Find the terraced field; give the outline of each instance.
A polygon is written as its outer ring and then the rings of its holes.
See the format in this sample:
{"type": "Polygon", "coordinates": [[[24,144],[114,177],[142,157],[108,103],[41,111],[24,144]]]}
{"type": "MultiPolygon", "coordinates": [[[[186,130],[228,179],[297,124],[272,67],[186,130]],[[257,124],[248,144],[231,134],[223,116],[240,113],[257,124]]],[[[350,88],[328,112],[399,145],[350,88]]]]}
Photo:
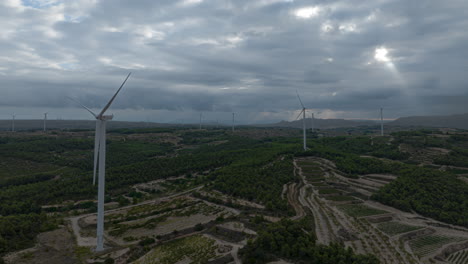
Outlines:
{"type": "Polygon", "coordinates": [[[399,234],[421,229],[424,227],[417,226],[413,226],[404,224],[397,222],[385,222],[377,225],[378,229],[385,233],[386,234],[392,236],[399,234]]]}
{"type": "MultiPolygon", "coordinates": [[[[344,241],[345,246],[353,248],[356,252],[374,254],[380,259],[381,263],[409,263],[433,263],[436,255],[449,244],[468,240],[468,232],[461,232],[459,237],[453,229],[426,224],[431,220],[397,210],[369,200],[369,196],[376,190],[395,179],[394,175],[375,174],[363,175],[357,178],[347,178],[328,161],[318,158],[306,158],[297,160],[296,165],[305,185],[299,191],[299,196],[300,205],[311,210],[314,218],[317,237],[319,242],[325,244],[338,241],[344,241]],[[406,238],[401,240],[402,235],[406,238]]],[[[451,263],[467,263],[468,257],[465,249],[449,256],[451,263]]]]}
{"type": "Polygon", "coordinates": [[[338,205],[337,207],[342,210],[348,215],[352,217],[360,217],[376,215],[388,213],[387,211],[377,209],[361,204],[352,204],[348,205],[338,205]]]}
{"type": "Polygon", "coordinates": [[[459,251],[455,253],[450,255],[447,259],[449,263],[454,264],[464,264],[468,263],[468,250],[463,250],[465,251],[459,251]]]}
{"type": "Polygon", "coordinates": [[[330,196],[324,198],[327,200],[340,202],[341,201],[355,201],[356,199],[356,198],[352,196],[342,195],[336,195],[334,196],[330,196]]]}
{"type": "Polygon", "coordinates": [[[467,239],[459,237],[453,237],[442,235],[427,235],[429,236],[424,236],[410,241],[409,244],[414,253],[419,256],[422,257],[432,253],[439,248],[447,244],[462,241],[467,239]]]}
{"type": "Polygon", "coordinates": [[[416,263],[414,258],[409,254],[396,242],[391,239],[363,217],[390,213],[364,204],[362,200],[351,195],[352,191],[348,189],[342,184],[341,177],[335,173],[333,166],[329,162],[318,159],[311,159],[307,161],[296,161],[299,171],[304,183],[304,187],[300,189],[300,194],[299,199],[301,206],[308,208],[312,211],[312,214],[315,219],[315,229],[319,243],[328,244],[332,242],[344,241],[345,246],[353,248],[357,253],[373,254],[379,258],[382,263],[416,263]],[[312,182],[309,180],[317,178],[324,179],[319,182],[312,182]],[[302,169],[301,164],[305,166],[307,173],[302,173],[302,169]],[[312,167],[315,173],[311,175],[312,167]]]}

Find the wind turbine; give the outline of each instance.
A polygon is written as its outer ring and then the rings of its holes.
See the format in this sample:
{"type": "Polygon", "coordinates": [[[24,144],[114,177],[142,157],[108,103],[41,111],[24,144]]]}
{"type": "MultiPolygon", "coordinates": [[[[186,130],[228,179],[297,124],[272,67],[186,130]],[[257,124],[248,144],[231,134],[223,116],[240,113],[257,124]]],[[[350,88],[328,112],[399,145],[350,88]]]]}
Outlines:
{"type": "Polygon", "coordinates": [[[15,132],[15,118],[16,116],[14,112],[12,115],[12,130],[10,131],[15,132]]]}
{"type": "Polygon", "coordinates": [[[104,202],[105,180],[105,169],[106,147],[106,122],[113,119],[113,115],[104,115],[130,76],[130,72],[117,91],[99,114],[96,114],[87,107],[75,100],[71,98],[70,99],[76,102],[93,115],[96,119],[95,143],[94,148],[94,158],[93,181],[93,185],[95,185],[96,173],[98,170],[98,197],[97,220],[97,242],[96,251],[99,252],[104,250],[104,240],[103,236],[104,230],[104,202]]]}
{"type": "Polygon", "coordinates": [[[314,117],[314,113],[311,113],[311,131],[314,132],[314,120],[315,122],[314,117]]]}
{"type": "Polygon", "coordinates": [[[47,117],[48,113],[47,112],[45,113],[44,114],[43,129],[44,132],[46,132],[46,125],[47,117]]]}
{"type": "Polygon", "coordinates": [[[199,124],[199,130],[203,129],[202,128],[202,113],[200,113],[199,124]]]}
{"type": "Polygon", "coordinates": [[[235,113],[232,113],[232,132],[234,132],[235,117],[235,113]]]}
{"type": "Polygon", "coordinates": [[[302,102],[298,93],[296,89],[296,93],[300,103],[302,107],[302,110],[297,117],[296,120],[300,117],[301,113],[303,116],[303,146],[304,150],[307,150],[306,141],[306,118],[305,120],[306,113],[306,109],[302,102]]]}
{"type": "Polygon", "coordinates": [[[380,108],[380,112],[381,124],[381,136],[384,136],[384,132],[383,121],[383,108],[380,108]]]}

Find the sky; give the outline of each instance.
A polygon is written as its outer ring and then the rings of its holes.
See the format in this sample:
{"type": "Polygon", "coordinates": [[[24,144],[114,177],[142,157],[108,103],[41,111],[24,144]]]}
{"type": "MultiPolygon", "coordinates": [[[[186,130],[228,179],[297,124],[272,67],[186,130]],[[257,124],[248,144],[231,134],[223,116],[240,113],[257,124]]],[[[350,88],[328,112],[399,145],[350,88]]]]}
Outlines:
{"type": "Polygon", "coordinates": [[[197,123],[201,112],[204,122],[229,123],[234,113],[239,124],[270,123],[282,120],[294,121],[301,109],[296,92],[301,96],[309,115],[313,112],[317,118],[377,119],[383,106],[385,119],[416,115],[442,115],[468,112],[468,32],[468,0],[422,0],[418,1],[396,0],[297,1],[293,0],[72,0],[1,0],[0,8],[0,119],[9,119],[14,112],[17,119],[37,119],[47,112],[50,118],[75,119],[92,119],[91,115],[66,97],[72,97],[97,112],[104,106],[130,72],[131,76],[107,113],[114,114],[114,120],[163,122],[168,123],[197,123]]]}

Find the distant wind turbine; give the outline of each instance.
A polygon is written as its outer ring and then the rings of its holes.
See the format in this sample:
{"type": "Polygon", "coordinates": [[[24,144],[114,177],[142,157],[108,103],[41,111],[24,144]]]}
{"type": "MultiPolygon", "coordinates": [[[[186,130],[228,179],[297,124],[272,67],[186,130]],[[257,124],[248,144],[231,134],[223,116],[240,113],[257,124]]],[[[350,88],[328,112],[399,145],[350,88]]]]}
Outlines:
{"type": "Polygon", "coordinates": [[[104,203],[105,181],[105,169],[106,147],[106,122],[113,119],[113,115],[104,115],[130,76],[130,72],[117,91],[99,114],[96,114],[87,107],[75,100],[71,98],[70,99],[76,102],[93,115],[96,119],[95,143],[94,148],[94,158],[93,181],[93,185],[95,185],[96,171],[98,171],[98,197],[97,220],[97,242],[96,251],[99,252],[104,250],[104,239],[103,235],[104,231],[104,203]]]}
{"type": "Polygon", "coordinates": [[[10,131],[15,132],[15,118],[16,116],[14,112],[12,115],[12,129],[11,127],[12,130],[10,131]]]}
{"type": "Polygon", "coordinates": [[[47,117],[48,113],[46,113],[48,112],[44,113],[43,128],[43,131],[46,132],[46,125],[47,117]]]}
{"type": "Polygon", "coordinates": [[[235,127],[234,129],[235,123],[235,113],[232,113],[232,132],[234,132],[234,131],[235,127]]]}
{"type": "Polygon", "coordinates": [[[311,131],[314,132],[314,121],[315,121],[314,117],[314,113],[312,113],[311,116],[311,131]]]}
{"type": "Polygon", "coordinates": [[[202,128],[202,113],[200,113],[199,126],[200,131],[202,128]]]}
{"type": "Polygon", "coordinates": [[[302,110],[297,117],[296,120],[300,117],[301,113],[303,116],[303,146],[304,150],[307,150],[306,141],[306,109],[302,102],[298,93],[296,89],[296,93],[300,103],[302,107],[302,110]]]}
{"type": "Polygon", "coordinates": [[[384,132],[383,119],[383,108],[380,108],[380,112],[381,124],[381,136],[384,136],[384,132]]]}

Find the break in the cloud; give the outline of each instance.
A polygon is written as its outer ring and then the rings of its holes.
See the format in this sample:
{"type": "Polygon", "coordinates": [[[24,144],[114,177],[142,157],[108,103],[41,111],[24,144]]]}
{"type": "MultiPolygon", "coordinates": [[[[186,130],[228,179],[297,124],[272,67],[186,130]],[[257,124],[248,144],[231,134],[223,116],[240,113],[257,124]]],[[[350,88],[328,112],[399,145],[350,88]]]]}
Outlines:
{"type": "Polygon", "coordinates": [[[30,119],[42,111],[52,112],[63,118],[87,118],[87,113],[80,110],[66,96],[74,97],[92,108],[102,107],[129,71],[134,73],[112,108],[119,120],[189,121],[202,112],[207,120],[230,120],[230,112],[237,112],[240,120],[246,123],[294,119],[300,107],[294,92],[298,90],[307,106],[323,117],[375,118],[382,105],[389,117],[423,114],[445,114],[467,112],[467,64],[468,18],[465,13],[468,2],[460,0],[446,1],[367,0],[361,1],[235,0],[142,0],[138,1],[108,0],[5,0],[0,2],[0,113],[5,118],[14,111],[30,119]]]}

